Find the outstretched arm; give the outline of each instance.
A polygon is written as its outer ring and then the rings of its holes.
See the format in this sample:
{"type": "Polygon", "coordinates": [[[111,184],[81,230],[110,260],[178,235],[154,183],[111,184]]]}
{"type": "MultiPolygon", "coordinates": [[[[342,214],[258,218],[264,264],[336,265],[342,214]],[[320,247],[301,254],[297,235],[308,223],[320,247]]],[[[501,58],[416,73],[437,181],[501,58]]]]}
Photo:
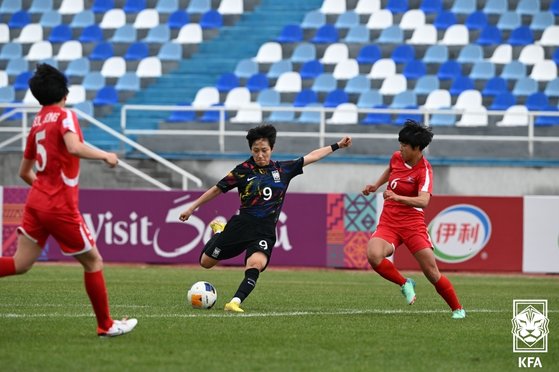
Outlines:
{"type": "Polygon", "coordinates": [[[364,189],[362,191],[363,195],[367,196],[368,195],[375,192],[383,185],[387,182],[388,182],[390,174],[390,167],[387,167],[385,170],[374,184],[370,185],[370,184],[366,185],[364,189]]]}
{"type": "Polygon", "coordinates": [[[339,148],[345,148],[350,147],[352,142],[351,137],[346,136],[336,143],[337,144],[327,146],[314,150],[308,154],[304,156],[304,160],[303,165],[304,166],[311,164],[318,161],[327,156],[339,148]]]}
{"type": "Polygon", "coordinates": [[[95,159],[102,160],[111,168],[115,167],[118,163],[118,158],[115,153],[107,152],[100,150],[92,148],[81,142],[77,134],[72,132],[66,132],[63,137],[67,149],[69,153],[80,158],[91,159],[95,159]]]}
{"type": "Polygon", "coordinates": [[[194,212],[197,208],[206,203],[212,200],[223,192],[216,186],[213,187],[209,189],[202,195],[193,203],[192,203],[188,209],[181,213],[179,218],[181,221],[185,221],[189,219],[189,218],[194,212]]]}

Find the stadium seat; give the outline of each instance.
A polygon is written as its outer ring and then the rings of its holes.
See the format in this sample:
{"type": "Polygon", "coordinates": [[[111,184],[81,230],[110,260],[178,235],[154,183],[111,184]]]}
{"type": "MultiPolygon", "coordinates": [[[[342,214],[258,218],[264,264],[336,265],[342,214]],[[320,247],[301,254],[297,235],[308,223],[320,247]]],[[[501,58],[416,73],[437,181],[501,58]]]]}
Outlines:
{"type": "Polygon", "coordinates": [[[82,29],[88,26],[95,24],[95,15],[93,11],[88,9],[78,13],[74,16],[70,25],[73,29],[78,28],[82,29]]]}
{"type": "Polygon", "coordinates": [[[555,62],[551,60],[544,60],[536,63],[533,67],[532,71],[530,75],[531,78],[537,81],[543,81],[545,82],[550,81],[556,78],[558,73],[557,66],[555,62]]]}
{"type": "Polygon", "coordinates": [[[459,95],[464,91],[474,89],[475,87],[473,80],[469,77],[467,76],[458,76],[454,79],[453,80],[449,90],[450,94],[454,96],[459,95]]]}
{"type": "MultiPolygon", "coordinates": [[[[365,118],[361,121],[361,124],[369,125],[386,124],[391,124],[392,120],[391,118],[391,114],[385,113],[368,113],[365,118]]],[[[373,108],[381,109],[385,109],[387,105],[379,105],[373,108]]]]}
{"type": "Polygon", "coordinates": [[[534,36],[533,36],[532,32],[528,26],[520,26],[520,27],[513,29],[507,41],[509,45],[516,46],[521,46],[526,45],[533,44],[534,40],[534,36]]]}
{"type": "Polygon", "coordinates": [[[501,14],[498,21],[496,25],[500,30],[511,31],[522,25],[521,15],[516,12],[512,11],[508,11],[501,14]]]}
{"type": "Polygon", "coordinates": [[[299,72],[303,80],[311,79],[315,79],[318,76],[324,72],[324,68],[322,64],[317,60],[313,60],[311,61],[305,62],[302,66],[299,72]]]}
{"type": "Polygon", "coordinates": [[[84,78],[90,71],[90,64],[89,59],[81,57],[82,58],[75,59],[69,62],[68,66],[64,72],[66,76],[70,77],[75,76],[84,78]]]}
{"type": "Polygon", "coordinates": [[[213,10],[211,10],[203,14],[200,20],[200,26],[204,29],[218,29],[222,27],[223,25],[223,19],[222,14],[217,11],[213,10]]]}
{"type": "Polygon", "coordinates": [[[502,71],[500,76],[505,79],[510,80],[518,80],[522,78],[526,77],[526,66],[522,63],[518,61],[512,61],[509,63],[505,64],[502,71]]]}
{"type": "Polygon", "coordinates": [[[432,45],[428,47],[423,58],[423,62],[427,64],[431,63],[432,64],[441,64],[448,61],[449,52],[447,46],[439,44],[437,45],[432,45]]]}
{"type": "Polygon", "coordinates": [[[371,88],[370,84],[370,80],[364,75],[358,75],[348,80],[344,89],[348,94],[360,94],[370,90],[371,88]]]}
{"type": "MultiPolygon", "coordinates": [[[[538,115],[535,118],[535,122],[533,123],[537,126],[559,125],[559,116],[555,115],[556,116],[548,116],[538,115]]],[[[551,106],[548,106],[545,110],[541,110],[543,111],[552,112],[556,114],[559,114],[559,108],[551,106]]]]}
{"type": "Polygon", "coordinates": [[[196,93],[194,101],[192,102],[192,106],[198,108],[203,108],[212,106],[214,104],[219,103],[219,91],[214,87],[203,87],[196,93]]]}
{"type": "Polygon", "coordinates": [[[379,90],[381,94],[386,95],[395,95],[404,91],[407,90],[407,81],[404,75],[398,74],[391,76],[387,77],[382,83],[380,90],[379,90]]]}
{"type": "Polygon", "coordinates": [[[368,73],[368,78],[373,79],[383,79],[396,74],[396,64],[392,59],[388,58],[383,58],[376,61],[373,65],[369,74],[368,73]]]}
{"type": "Polygon", "coordinates": [[[482,97],[480,92],[476,90],[466,90],[461,93],[458,97],[456,102],[453,108],[466,110],[471,109],[475,109],[482,106],[482,97]]]}
{"type": "Polygon", "coordinates": [[[346,36],[343,40],[346,43],[351,43],[364,44],[370,42],[369,31],[364,25],[358,25],[350,28],[346,36]]]}
{"type": "Polygon", "coordinates": [[[505,91],[500,94],[495,96],[492,103],[489,107],[490,110],[505,110],[512,106],[516,104],[516,100],[513,94],[507,91],[505,91]]]}
{"type": "Polygon", "coordinates": [[[137,31],[131,24],[126,24],[121,27],[116,29],[113,35],[109,40],[110,42],[115,43],[134,43],[137,39],[137,31]]]}
{"type": "Polygon", "coordinates": [[[16,76],[20,74],[29,70],[29,65],[27,61],[23,58],[16,58],[8,60],[8,62],[5,70],[9,77],[10,76],[16,76]]]}
{"type": "Polygon", "coordinates": [[[337,29],[349,29],[353,27],[358,26],[360,23],[359,16],[356,12],[352,11],[347,11],[347,12],[340,14],[336,21],[334,25],[337,29]]]}
{"type": "MultiPolygon", "coordinates": [[[[469,32],[467,28],[463,25],[459,24],[454,24],[456,25],[451,26],[446,30],[442,39],[440,43],[444,45],[467,45],[470,43],[469,36],[469,32]]],[[[435,44],[435,42],[430,44],[435,44]]]]}
{"type": "Polygon", "coordinates": [[[227,15],[240,15],[244,13],[244,5],[243,0],[221,0],[219,6],[217,10],[220,14],[227,15]]]}
{"type": "Polygon", "coordinates": [[[31,18],[28,12],[24,10],[20,10],[12,14],[8,22],[8,25],[10,29],[20,29],[22,28],[31,22],[31,18]]]}
{"type": "Polygon", "coordinates": [[[439,70],[437,76],[440,80],[452,80],[457,77],[462,75],[461,66],[459,63],[453,60],[450,60],[445,62],[440,65],[439,70]]]}
{"type": "Polygon", "coordinates": [[[369,15],[380,10],[381,10],[381,0],[358,0],[358,1],[354,10],[357,14],[362,15],[369,15]]]}
{"type": "Polygon", "coordinates": [[[423,76],[427,73],[427,68],[425,64],[420,60],[413,60],[406,64],[402,73],[409,80],[414,80],[418,79],[423,76]]]}
{"type": "Polygon", "coordinates": [[[513,53],[512,46],[511,46],[507,44],[501,44],[503,45],[498,45],[493,52],[493,53],[490,59],[491,62],[497,64],[507,64],[511,62],[512,60],[512,51],[513,53]]]}
{"type": "Polygon", "coordinates": [[[407,0],[388,0],[387,4],[386,5],[386,9],[391,11],[393,13],[405,13],[408,9],[408,5],[407,0]]]}
{"type": "Polygon", "coordinates": [[[256,56],[253,60],[259,63],[273,63],[282,60],[282,49],[280,44],[276,42],[267,42],[262,44],[259,49],[256,56]]]}
{"type": "Polygon", "coordinates": [[[432,45],[438,42],[437,30],[434,25],[430,24],[423,25],[419,25],[413,32],[411,38],[407,41],[409,44],[424,45],[432,45]]]}
{"type": "Polygon", "coordinates": [[[381,58],[381,53],[380,49],[377,45],[371,44],[373,45],[366,45],[361,48],[356,58],[359,64],[372,64],[381,58]]]}
{"type": "Polygon", "coordinates": [[[484,46],[497,45],[502,43],[501,31],[495,26],[488,25],[482,29],[479,36],[476,41],[476,43],[484,46]]]}
{"type": "Polygon", "coordinates": [[[482,91],[482,96],[489,96],[493,97],[504,93],[508,91],[507,88],[507,84],[505,80],[501,77],[493,77],[487,81],[483,90],[482,91]]]}
{"type": "Polygon", "coordinates": [[[58,12],[63,15],[73,15],[78,13],[84,10],[84,0],[62,0],[62,2],[59,8],[58,7],[58,12]]]}
{"type": "Polygon", "coordinates": [[[319,61],[324,64],[336,64],[349,58],[349,50],[347,45],[342,43],[335,43],[328,46],[325,51],[322,59],[319,61]]]}
{"type": "Polygon", "coordinates": [[[469,14],[466,19],[464,24],[468,29],[469,30],[481,30],[485,28],[489,23],[486,14],[481,11],[474,11],[470,13],[469,14]]]}
{"type": "MultiPolygon", "coordinates": [[[[75,110],[78,110],[85,114],[89,115],[90,116],[94,116],[94,106],[92,102],[88,100],[83,100],[85,101],[78,102],[74,104],[72,108],[75,110]]],[[[77,112],[78,116],[81,116],[80,113],[77,112]]]]}
{"type": "Polygon", "coordinates": [[[103,29],[118,29],[126,25],[126,15],[123,9],[111,9],[104,14],[99,26],[103,29]]]}
{"type": "Polygon", "coordinates": [[[553,0],[550,5],[549,8],[549,9],[555,16],[559,16],[559,0],[553,0]]]}
{"type": "Polygon", "coordinates": [[[402,29],[397,25],[392,25],[382,30],[379,37],[376,41],[377,43],[386,44],[402,44],[404,41],[404,33],[402,29]]]}
{"type": "Polygon", "coordinates": [[[325,14],[342,14],[346,12],[346,2],[344,1],[332,0],[324,0],[320,9],[321,12],[325,14]]]}
{"type": "Polygon", "coordinates": [[[274,90],[275,88],[279,92],[292,93],[296,93],[301,91],[302,87],[302,80],[300,75],[296,72],[287,72],[278,77],[274,90]]]}
{"type": "Polygon", "coordinates": [[[426,21],[425,13],[419,9],[411,9],[404,13],[400,21],[399,25],[401,29],[406,30],[414,30],[419,27],[425,25],[426,21]]]}
{"type": "Polygon", "coordinates": [[[496,15],[502,14],[508,10],[508,0],[487,0],[484,5],[482,9],[484,13],[489,14],[498,14],[496,15]]]}
{"type": "Polygon", "coordinates": [[[33,0],[28,10],[29,13],[43,13],[47,11],[53,10],[53,1],[51,0],[33,0]]]}
{"type": "Polygon", "coordinates": [[[548,27],[553,25],[555,21],[553,13],[546,11],[539,11],[533,16],[529,27],[534,31],[542,31],[548,27]]]}
{"type": "Polygon", "coordinates": [[[118,78],[126,73],[126,62],[123,57],[113,56],[105,61],[103,64],[100,72],[105,78],[109,77],[113,77],[118,78]]]}
{"type": "Polygon", "coordinates": [[[381,94],[376,90],[369,90],[360,94],[357,103],[357,108],[370,108],[378,106],[383,104],[383,98],[381,94]]]}
{"type": "Polygon", "coordinates": [[[424,0],[421,2],[420,9],[422,10],[427,14],[439,14],[443,9],[443,7],[442,0],[424,0]]]}
{"type": "Polygon", "coordinates": [[[99,72],[95,71],[94,72],[90,72],[84,76],[84,78],[82,82],[82,84],[86,90],[95,91],[99,90],[100,89],[104,86],[105,86],[105,79],[103,75],[99,72]]]}
{"type": "Polygon", "coordinates": [[[22,56],[22,44],[18,43],[10,42],[7,43],[2,45],[1,49],[0,50],[0,60],[8,60],[16,58],[21,58],[22,56]]]}
{"type": "Polygon", "coordinates": [[[514,85],[512,93],[516,96],[528,96],[538,91],[538,85],[537,81],[530,77],[525,77],[518,79],[514,85]]]}
{"type": "MultiPolygon", "coordinates": [[[[318,103],[318,97],[316,93],[312,90],[310,89],[303,89],[302,91],[297,94],[293,102],[293,106],[298,107],[304,107],[311,104],[318,103]]],[[[279,100],[279,95],[278,98],[279,100]]]]}
{"type": "Polygon", "coordinates": [[[67,25],[62,24],[57,26],[52,29],[48,39],[51,43],[62,43],[68,41],[72,39],[72,32],[71,28],[67,25]]]}
{"type": "Polygon", "coordinates": [[[394,96],[390,105],[390,108],[399,109],[404,109],[412,107],[417,107],[417,98],[416,93],[410,90],[406,90],[395,95],[394,96]]]}
{"type": "Polygon", "coordinates": [[[538,43],[544,46],[559,46],[559,26],[555,25],[554,25],[547,27],[543,32],[541,37],[538,43]]]}
{"type": "Polygon", "coordinates": [[[224,102],[224,107],[229,108],[235,108],[242,107],[250,103],[251,99],[251,94],[249,90],[245,87],[234,87],[228,92],[224,102]]]}
{"type": "Polygon", "coordinates": [[[553,52],[552,59],[555,63],[559,65],[559,48],[558,48],[553,52]]]}
{"type": "Polygon", "coordinates": [[[325,14],[324,14],[317,10],[318,11],[313,11],[306,13],[302,23],[301,22],[301,27],[304,29],[317,29],[326,24],[326,18],[325,14]]]}
{"type": "Polygon", "coordinates": [[[267,78],[265,74],[258,73],[253,75],[247,80],[246,87],[252,92],[258,92],[269,87],[269,83],[267,78]]]}
{"type": "Polygon", "coordinates": [[[173,42],[181,44],[198,44],[203,42],[203,32],[201,26],[198,24],[193,23],[189,23],[180,28],[179,32],[177,36],[173,41],[173,42]]]}
{"type": "Polygon", "coordinates": [[[533,16],[539,12],[542,8],[541,5],[540,0],[520,0],[517,4],[516,8],[516,12],[521,15],[526,15],[533,16]]]}
{"type": "Polygon", "coordinates": [[[136,74],[141,78],[154,78],[162,76],[162,65],[160,60],[156,57],[146,57],[140,61],[138,65],[136,70],[136,74]]]}
{"type": "Polygon", "coordinates": [[[239,78],[247,79],[249,78],[256,73],[258,73],[258,67],[257,63],[250,59],[243,59],[238,62],[234,71],[234,74],[239,78]]]}
{"type": "Polygon", "coordinates": [[[229,120],[234,123],[261,123],[263,118],[262,116],[262,112],[258,103],[253,102],[245,106],[246,107],[238,111],[236,115],[229,120]]]}
{"type": "Polygon", "coordinates": [[[317,59],[316,58],[316,47],[312,43],[303,42],[298,44],[295,48],[291,57],[292,62],[297,63],[302,63],[317,59]]]}
{"type": "MultiPolygon", "coordinates": [[[[429,121],[430,126],[452,126],[456,124],[456,114],[452,113],[447,114],[443,113],[433,113],[429,121]]],[[[441,107],[440,110],[446,109],[450,109],[450,107],[441,107]]]]}
{"type": "Polygon", "coordinates": [[[98,25],[94,24],[93,25],[85,27],[82,31],[82,32],[78,40],[83,43],[95,43],[104,41],[103,31],[101,29],[98,25]]]}
{"type": "Polygon", "coordinates": [[[421,94],[423,95],[428,94],[433,91],[439,89],[440,85],[439,79],[433,75],[426,75],[419,78],[418,79],[415,85],[414,90],[417,94],[421,94]]]}
{"type": "Polygon", "coordinates": [[[30,71],[23,71],[16,76],[13,86],[16,91],[21,90],[27,90],[29,87],[29,80],[32,76],[34,74],[30,71]]]}
{"type": "Polygon", "coordinates": [[[161,44],[165,43],[170,40],[171,36],[171,31],[168,25],[162,24],[149,29],[149,30],[146,36],[142,41],[146,43],[150,43],[161,44]]]}
{"type": "Polygon", "coordinates": [[[529,123],[528,109],[523,105],[513,105],[508,108],[502,120],[496,123],[497,126],[527,126],[529,123]]]}
{"type": "Polygon", "coordinates": [[[413,46],[409,45],[400,45],[395,48],[392,52],[391,57],[394,62],[398,64],[405,64],[411,61],[415,60],[415,50],[413,46]]]}
{"type": "Polygon", "coordinates": [[[68,93],[66,101],[66,104],[71,105],[86,101],[86,92],[82,85],[70,85],[68,88],[68,93]]]}
{"type": "MultiPolygon", "coordinates": [[[[268,117],[267,116],[266,121],[271,122],[293,122],[295,119],[295,111],[290,111],[283,110],[279,111],[272,111],[268,117]]],[[[293,107],[292,105],[283,103],[279,106],[288,107],[293,107]]]]}
{"type": "Polygon", "coordinates": [[[14,101],[16,96],[15,90],[13,86],[2,86],[4,87],[0,87],[0,103],[10,103],[14,101]]]}
{"type": "MultiPolygon", "coordinates": [[[[212,123],[219,122],[220,118],[220,111],[218,110],[206,110],[198,120],[198,121],[208,123],[212,123]]],[[[212,107],[223,107],[224,105],[220,103],[216,103],[211,106],[212,107]]],[[[229,113],[225,110],[225,119],[229,118],[229,113]]]]}
{"type": "Polygon", "coordinates": [[[293,71],[293,66],[291,61],[287,59],[288,60],[283,60],[275,62],[271,65],[266,76],[270,79],[276,79],[282,74],[286,72],[293,71]]]}
{"type": "Polygon", "coordinates": [[[326,121],[327,124],[337,124],[341,125],[350,124],[357,124],[358,120],[358,114],[356,105],[352,103],[344,103],[337,106],[331,118],[326,121]]]}
{"type": "Polygon", "coordinates": [[[7,43],[16,40],[11,40],[10,37],[10,33],[8,25],[3,23],[0,23],[0,43],[7,43]]]}
{"type": "Polygon", "coordinates": [[[96,106],[115,105],[118,101],[118,94],[115,88],[111,86],[105,86],[97,92],[95,97],[92,102],[96,106]]]}
{"type": "Polygon", "coordinates": [[[138,61],[142,59],[147,57],[149,55],[149,51],[148,46],[146,43],[142,42],[135,42],[131,44],[130,44],[127,49],[125,54],[124,55],[124,59],[128,61],[138,61]]]}
{"type": "Polygon", "coordinates": [[[355,59],[349,59],[347,60],[341,61],[338,63],[336,65],[333,72],[333,75],[336,80],[348,80],[359,75],[359,65],[355,59]]]}
{"type": "Polygon", "coordinates": [[[549,104],[549,99],[544,93],[540,92],[535,92],[526,97],[525,105],[529,111],[543,111],[548,109],[550,105],[549,104]]]}
{"type": "Polygon", "coordinates": [[[172,13],[171,13],[167,21],[168,26],[172,29],[178,29],[180,30],[181,28],[189,23],[189,14],[182,10],[178,10],[172,13]]]}
{"type": "Polygon", "coordinates": [[[331,74],[327,73],[323,73],[315,79],[311,88],[314,91],[320,93],[326,93],[335,90],[337,86],[337,82],[331,74]]]}
{"type": "Polygon", "coordinates": [[[133,24],[134,28],[139,29],[150,29],[159,25],[159,13],[154,9],[144,9],[140,10],[135,19],[133,24]]]}
{"type": "Polygon", "coordinates": [[[422,107],[426,109],[434,109],[447,108],[451,106],[451,97],[450,92],[446,90],[436,89],[429,93],[423,106],[422,107]]]}
{"type": "Polygon", "coordinates": [[[126,0],[123,9],[127,14],[133,14],[138,13],[145,9],[146,7],[146,0],[126,0]]]}
{"type": "Polygon", "coordinates": [[[209,0],[194,0],[190,1],[186,9],[187,13],[192,14],[202,14],[210,10],[211,10],[211,1],[209,0]]]}
{"type": "Polygon", "coordinates": [[[178,44],[171,42],[165,42],[161,47],[157,55],[157,56],[162,62],[167,61],[172,61],[179,62],[182,58],[182,47],[178,44]]]}
{"type": "Polygon", "coordinates": [[[488,119],[487,110],[484,106],[479,106],[471,110],[467,110],[462,113],[460,120],[456,122],[456,126],[465,126],[469,127],[486,126],[488,125],[488,119]]]}
{"type": "Polygon", "coordinates": [[[110,58],[114,56],[113,48],[111,43],[105,42],[101,42],[94,47],[89,57],[90,60],[96,60],[103,61],[110,58]]]}
{"type": "Polygon", "coordinates": [[[457,24],[457,20],[456,16],[453,12],[449,11],[443,11],[439,13],[438,14],[433,23],[437,30],[441,30],[443,31],[447,29],[451,26],[457,24]]]}
{"type": "Polygon", "coordinates": [[[303,41],[303,31],[300,25],[296,24],[290,24],[285,26],[284,26],[280,34],[276,39],[277,42],[284,43],[295,43],[303,41]]]}
{"type": "MultiPolygon", "coordinates": [[[[256,102],[260,104],[261,107],[271,107],[280,105],[281,101],[280,93],[273,89],[264,89],[259,92],[257,97],[256,102]]],[[[302,94],[305,90],[298,93],[298,96],[302,94]]]]}
{"type": "Polygon", "coordinates": [[[39,61],[53,57],[53,49],[52,44],[48,41],[39,41],[32,44],[25,58],[30,61],[39,61]]]}
{"type": "MultiPolygon", "coordinates": [[[[172,112],[166,120],[168,122],[174,123],[179,122],[187,122],[194,121],[196,118],[196,112],[194,111],[189,111],[175,110],[177,111],[172,111],[172,112]]],[[[182,103],[176,105],[178,106],[190,106],[190,102],[186,103],[182,103]]]]}
{"type": "Polygon", "coordinates": [[[27,43],[33,43],[43,41],[43,27],[39,24],[34,23],[30,23],[24,27],[21,31],[19,36],[12,41],[22,43],[24,44],[27,43]]]}
{"type": "Polygon", "coordinates": [[[110,10],[114,8],[115,8],[114,0],[94,0],[91,8],[93,12],[98,14],[101,13],[105,13],[110,10]]]}
{"type": "MultiPolygon", "coordinates": [[[[301,113],[301,115],[295,120],[299,123],[313,124],[317,124],[320,123],[321,119],[321,113],[318,111],[305,111],[301,113]]],[[[316,104],[311,104],[306,107],[308,108],[316,108],[323,107],[318,103],[314,103],[316,104]]]]}
{"type": "Polygon", "coordinates": [[[547,96],[555,98],[559,97],[559,78],[555,78],[547,83],[544,92],[547,96]]]}
{"type": "Polygon", "coordinates": [[[177,0],[158,0],[155,9],[159,14],[170,14],[174,12],[179,9],[179,1],[177,0]]]}
{"type": "Polygon", "coordinates": [[[321,44],[326,44],[335,43],[338,41],[339,37],[337,29],[332,25],[326,24],[317,29],[314,37],[310,41],[314,43],[321,44]]]}
{"type": "Polygon", "coordinates": [[[480,45],[472,44],[468,44],[461,49],[457,58],[457,62],[461,64],[471,64],[482,61],[484,60],[483,49],[480,45]]]}
{"type": "Polygon", "coordinates": [[[367,27],[369,29],[378,29],[383,30],[393,25],[393,15],[391,11],[387,9],[382,9],[372,13],[368,20],[367,27]]]}
{"type": "Polygon", "coordinates": [[[545,59],[545,52],[544,48],[540,45],[534,44],[530,44],[532,45],[527,45],[522,49],[518,58],[518,61],[526,65],[533,65],[542,61],[545,59]]]}
{"type": "Polygon", "coordinates": [[[491,78],[495,76],[496,71],[495,66],[492,62],[486,61],[479,61],[475,62],[470,73],[470,78],[476,80],[486,80],[491,78]]]}

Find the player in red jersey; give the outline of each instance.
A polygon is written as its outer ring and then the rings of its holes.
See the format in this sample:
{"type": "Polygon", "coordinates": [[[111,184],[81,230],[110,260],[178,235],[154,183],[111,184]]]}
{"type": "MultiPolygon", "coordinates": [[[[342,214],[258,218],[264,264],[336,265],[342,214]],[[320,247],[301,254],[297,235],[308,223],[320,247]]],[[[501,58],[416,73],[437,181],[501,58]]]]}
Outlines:
{"type": "Polygon", "coordinates": [[[51,235],[56,239],[65,255],[72,256],[83,265],[85,288],[93,307],[98,324],[97,333],[101,336],[117,336],[131,331],[138,324],[136,319],[113,320],[110,315],[107,292],[103,272],[103,261],[92,237],[78,209],[79,163],[80,158],[103,160],[109,167],[115,167],[119,161],[116,154],[91,148],[83,143],[83,135],[75,113],[64,108],[68,92],[66,77],[58,70],[47,64],[39,64],[35,73],[29,82],[30,91],[42,106],[33,122],[19,170],[20,177],[31,186],[25,206],[22,224],[18,229],[19,236],[17,249],[14,257],[0,257],[0,277],[26,273],[40,256],[47,239],[51,235]]]}
{"type": "Polygon", "coordinates": [[[431,142],[433,135],[430,129],[419,124],[409,119],[399,134],[400,150],[393,154],[388,167],[374,184],[365,186],[362,192],[365,196],[375,192],[388,181],[388,185],[383,194],[384,205],[378,225],[367,245],[367,258],[374,270],[384,278],[401,286],[401,290],[409,305],[415,303],[415,282],[410,278],[406,279],[386,257],[391,256],[399,245],[404,243],[418,262],[424,274],[451,308],[453,320],[465,318],[466,314],[457,297],[451,282],[439,272],[433,251],[433,246],[428,233],[423,210],[429,203],[432,194],[433,174],[431,165],[423,155],[422,151],[431,142]]]}

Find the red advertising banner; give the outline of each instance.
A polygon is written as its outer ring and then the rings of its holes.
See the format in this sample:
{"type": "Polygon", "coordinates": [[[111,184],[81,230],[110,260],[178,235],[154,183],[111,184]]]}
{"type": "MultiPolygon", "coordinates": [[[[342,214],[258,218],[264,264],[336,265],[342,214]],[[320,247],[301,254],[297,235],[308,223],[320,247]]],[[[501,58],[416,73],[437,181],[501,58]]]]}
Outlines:
{"type": "MultiPolygon", "coordinates": [[[[441,270],[445,270],[501,272],[522,272],[523,216],[523,197],[473,197],[433,196],[429,206],[425,210],[426,219],[438,265],[441,270]]],[[[394,257],[395,264],[399,269],[420,270],[419,266],[405,246],[397,247],[394,257]]]]}

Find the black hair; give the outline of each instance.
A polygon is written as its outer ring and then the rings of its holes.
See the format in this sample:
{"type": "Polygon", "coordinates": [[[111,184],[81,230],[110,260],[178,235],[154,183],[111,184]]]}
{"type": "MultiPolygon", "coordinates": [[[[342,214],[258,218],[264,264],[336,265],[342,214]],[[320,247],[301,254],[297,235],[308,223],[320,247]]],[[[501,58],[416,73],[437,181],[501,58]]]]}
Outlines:
{"type": "Polygon", "coordinates": [[[431,128],[423,125],[413,120],[409,119],[404,123],[404,128],[400,130],[398,140],[400,143],[409,145],[413,148],[419,147],[420,150],[422,150],[429,145],[432,140],[434,134],[432,132],[431,128]]]}
{"type": "Polygon", "coordinates": [[[275,127],[271,125],[262,125],[257,127],[256,127],[249,130],[246,136],[247,141],[248,139],[249,148],[252,149],[252,146],[255,141],[261,139],[267,139],[269,143],[271,149],[273,149],[275,144],[277,131],[275,127]]]}
{"type": "Polygon", "coordinates": [[[68,80],[64,74],[54,67],[45,63],[37,65],[35,73],[30,79],[28,84],[33,95],[41,105],[50,105],[59,102],[68,95],[68,80]]]}

